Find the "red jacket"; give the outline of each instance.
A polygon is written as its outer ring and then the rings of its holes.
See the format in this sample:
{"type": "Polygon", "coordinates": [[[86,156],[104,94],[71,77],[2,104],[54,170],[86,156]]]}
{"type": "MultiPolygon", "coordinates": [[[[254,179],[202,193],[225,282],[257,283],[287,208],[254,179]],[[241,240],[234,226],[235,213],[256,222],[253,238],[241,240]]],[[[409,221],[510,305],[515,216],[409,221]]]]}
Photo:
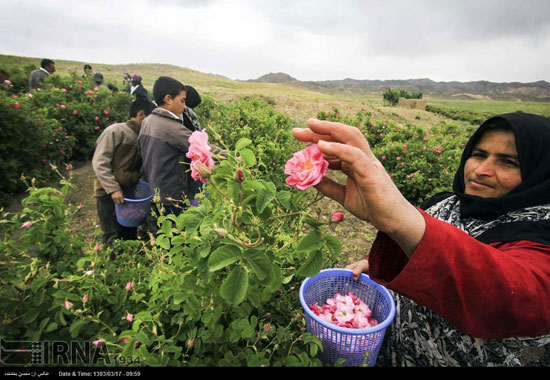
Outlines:
{"type": "Polygon", "coordinates": [[[497,339],[511,337],[538,336],[550,333],[550,246],[528,241],[484,244],[451,225],[432,217],[421,210],[426,220],[426,232],[410,260],[395,242],[383,233],[379,233],[369,255],[369,276],[378,283],[432,310],[469,336],[486,339],[497,339]]]}

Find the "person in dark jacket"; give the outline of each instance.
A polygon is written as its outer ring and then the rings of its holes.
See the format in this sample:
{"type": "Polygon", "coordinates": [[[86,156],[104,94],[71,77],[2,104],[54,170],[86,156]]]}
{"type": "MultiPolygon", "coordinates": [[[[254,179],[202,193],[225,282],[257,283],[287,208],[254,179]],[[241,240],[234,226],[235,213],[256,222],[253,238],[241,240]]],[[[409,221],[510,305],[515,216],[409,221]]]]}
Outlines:
{"type": "Polygon", "coordinates": [[[49,59],[44,59],[41,61],[41,65],[40,69],[34,70],[30,73],[29,80],[29,86],[31,90],[39,88],[41,83],[44,79],[52,74],[56,71],[55,62],[49,59]]]}
{"type": "Polygon", "coordinates": [[[132,76],[131,86],[127,88],[127,92],[128,92],[136,97],[136,99],[141,98],[145,98],[143,99],[149,100],[149,96],[147,90],[143,87],[142,82],[142,76],[136,74],[132,76]]]}
{"type": "MultiPolygon", "coordinates": [[[[194,130],[186,127],[183,122],[182,116],[186,108],[186,99],[187,87],[175,79],[161,75],[154,84],[153,93],[157,107],[144,121],[138,139],[138,146],[143,165],[143,174],[153,191],[158,190],[160,194],[162,204],[167,213],[179,214],[183,209],[186,200],[192,201],[199,190],[190,174],[189,160],[186,156],[189,146],[189,138],[194,130]]],[[[223,151],[212,145],[212,153],[219,153],[223,151]]]]}

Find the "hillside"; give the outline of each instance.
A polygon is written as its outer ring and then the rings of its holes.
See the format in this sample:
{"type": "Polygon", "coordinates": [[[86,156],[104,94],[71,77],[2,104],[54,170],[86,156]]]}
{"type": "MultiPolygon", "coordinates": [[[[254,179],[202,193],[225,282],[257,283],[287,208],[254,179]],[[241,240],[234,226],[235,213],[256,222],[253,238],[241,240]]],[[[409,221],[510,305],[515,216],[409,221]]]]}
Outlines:
{"type": "Polygon", "coordinates": [[[504,100],[515,101],[540,101],[545,102],[550,101],[550,83],[545,81],[526,83],[513,82],[509,83],[498,83],[486,81],[456,82],[437,82],[427,78],[402,80],[358,80],[349,78],[341,80],[319,81],[299,81],[284,73],[265,75],[253,81],[256,82],[285,83],[292,82],[316,91],[328,91],[334,93],[375,94],[383,93],[388,88],[403,88],[413,92],[422,92],[426,97],[465,99],[504,100]]]}

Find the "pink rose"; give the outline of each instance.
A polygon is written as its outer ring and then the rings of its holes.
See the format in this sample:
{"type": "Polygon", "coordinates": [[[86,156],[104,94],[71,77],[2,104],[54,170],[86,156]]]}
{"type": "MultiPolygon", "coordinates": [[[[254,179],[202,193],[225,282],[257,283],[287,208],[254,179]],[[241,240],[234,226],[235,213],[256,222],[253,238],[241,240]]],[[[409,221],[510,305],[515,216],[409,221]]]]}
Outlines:
{"type": "Polygon", "coordinates": [[[73,305],[72,303],[66,300],[65,301],[64,306],[67,310],[71,308],[73,305]]]}
{"type": "Polygon", "coordinates": [[[78,110],[74,109],[76,110],[73,110],[73,114],[75,115],[78,114],[78,110]]]}
{"type": "Polygon", "coordinates": [[[215,167],[215,163],[212,157],[210,145],[208,143],[208,134],[203,131],[194,131],[189,139],[190,146],[186,157],[191,159],[191,175],[194,180],[199,180],[204,183],[208,183],[208,173],[215,167]]]}
{"type": "Polygon", "coordinates": [[[87,296],[89,295],[84,295],[82,298],[82,302],[85,303],[87,302],[89,297],[87,296]]]}
{"type": "Polygon", "coordinates": [[[129,313],[128,315],[127,313],[126,320],[129,322],[133,322],[134,318],[133,315],[129,313]]]}
{"type": "Polygon", "coordinates": [[[131,290],[133,286],[133,282],[128,282],[126,285],[125,289],[128,291],[130,291],[131,290]]]}
{"type": "Polygon", "coordinates": [[[102,340],[101,339],[93,341],[93,345],[96,347],[103,347],[105,344],[106,343],[102,340]]]}
{"type": "Polygon", "coordinates": [[[328,169],[329,164],[324,158],[322,153],[318,148],[317,144],[313,144],[301,151],[294,153],[293,157],[285,163],[285,169],[284,173],[290,176],[286,179],[286,183],[301,190],[305,190],[312,186],[317,185],[322,179],[328,169]]]}
{"type": "Polygon", "coordinates": [[[15,102],[13,106],[15,109],[19,109],[20,107],[20,103],[19,102],[15,102]]]}
{"type": "Polygon", "coordinates": [[[340,212],[334,212],[331,217],[331,221],[338,223],[342,221],[344,217],[344,213],[340,212]]]}
{"type": "Polygon", "coordinates": [[[19,227],[23,229],[30,227],[32,224],[32,222],[28,221],[26,222],[25,222],[19,227]]]}

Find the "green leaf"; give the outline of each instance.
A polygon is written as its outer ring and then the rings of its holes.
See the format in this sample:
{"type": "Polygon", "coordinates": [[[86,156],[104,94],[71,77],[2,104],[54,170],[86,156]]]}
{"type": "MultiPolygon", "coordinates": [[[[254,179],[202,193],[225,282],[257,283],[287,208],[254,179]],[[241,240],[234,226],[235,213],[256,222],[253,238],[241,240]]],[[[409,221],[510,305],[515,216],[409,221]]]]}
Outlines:
{"type": "Polygon", "coordinates": [[[232,264],[238,260],[241,256],[242,251],[238,247],[231,245],[224,245],[213,252],[210,256],[208,263],[209,270],[213,272],[224,268],[232,264]]]}
{"type": "Polygon", "coordinates": [[[174,294],[173,299],[173,303],[176,305],[178,305],[185,301],[186,297],[187,299],[187,294],[182,292],[177,292],[179,293],[174,294]]]}
{"type": "Polygon", "coordinates": [[[238,140],[235,147],[235,151],[239,151],[241,150],[252,143],[252,142],[250,139],[246,138],[242,138],[238,140]]]}
{"type": "Polygon", "coordinates": [[[297,251],[301,252],[302,251],[307,252],[316,250],[320,248],[324,243],[321,237],[321,233],[317,230],[312,230],[309,234],[302,238],[298,241],[297,251]]]}
{"type": "Polygon", "coordinates": [[[240,156],[242,160],[246,167],[251,167],[256,165],[256,158],[253,152],[249,149],[246,148],[240,151],[240,156]]]}
{"type": "Polygon", "coordinates": [[[259,190],[256,199],[256,208],[258,212],[258,213],[262,213],[269,203],[271,203],[276,197],[276,193],[272,188],[268,187],[259,190]]]}
{"type": "Polygon", "coordinates": [[[292,196],[291,192],[283,190],[284,191],[280,191],[277,195],[277,198],[281,205],[286,209],[290,209],[292,196]]]}
{"type": "Polygon", "coordinates": [[[260,181],[256,180],[248,180],[243,182],[243,187],[246,189],[251,189],[256,190],[263,189],[267,186],[265,184],[260,181]]]}
{"type": "Polygon", "coordinates": [[[29,309],[23,316],[23,321],[28,324],[32,322],[38,317],[40,311],[39,309],[31,308],[33,309],[29,309]]]}
{"type": "Polygon", "coordinates": [[[339,239],[333,236],[325,236],[324,239],[325,243],[327,247],[331,253],[332,254],[336,256],[339,255],[342,250],[342,245],[339,239]]]}
{"type": "Polygon", "coordinates": [[[44,331],[47,332],[51,332],[57,329],[58,327],[57,323],[53,322],[51,322],[46,328],[44,331]]]}
{"type": "Polygon", "coordinates": [[[308,258],[301,267],[297,270],[297,274],[304,277],[312,277],[318,274],[321,270],[323,266],[324,257],[321,251],[314,251],[310,253],[308,258]]]}
{"type": "Polygon", "coordinates": [[[31,283],[31,289],[33,293],[37,293],[43,285],[47,282],[47,278],[43,277],[39,277],[31,283]]]}
{"type": "Polygon", "coordinates": [[[241,266],[237,266],[237,267],[233,269],[225,279],[222,284],[220,288],[220,295],[226,300],[230,303],[236,305],[240,303],[245,299],[247,292],[249,284],[248,274],[247,269],[241,266]]]}
{"type": "Polygon", "coordinates": [[[324,224],[324,223],[318,221],[308,216],[307,215],[304,219],[304,220],[306,223],[314,228],[318,228],[324,224]]]}
{"type": "Polygon", "coordinates": [[[76,338],[78,335],[80,330],[87,322],[87,321],[80,319],[71,324],[69,330],[72,338],[76,338]]]}
{"type": "Polygon", "coordinates": [[[267,257],[264,252],[256,250],[251,250],[246,251],[244,255],[245,262],[252,268],[255,274],[260,280],[264,280],[268,276],[272,269],[272,265],[267,257]]]}
{"type": "Polygon", "coordinates": [[[238,204],[240,199],[240,186],[238,183],[234,182],[229,182],[227,186],[228,192],[228,193],[231,198],[235,203],[236,204],[238,204]]]}

